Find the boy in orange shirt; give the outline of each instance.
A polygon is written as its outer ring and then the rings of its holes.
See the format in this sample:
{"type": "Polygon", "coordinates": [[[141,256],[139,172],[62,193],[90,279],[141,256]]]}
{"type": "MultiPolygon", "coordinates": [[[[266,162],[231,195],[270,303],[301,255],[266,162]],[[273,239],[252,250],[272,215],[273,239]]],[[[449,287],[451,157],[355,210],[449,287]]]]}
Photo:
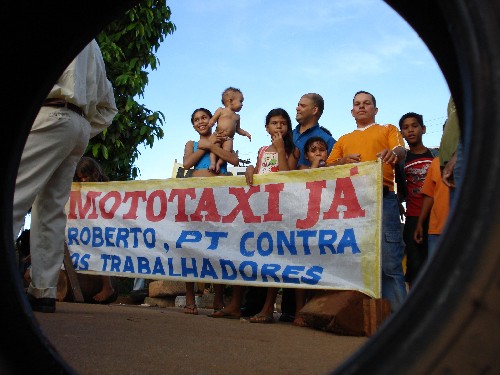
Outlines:
{"type": "Polygon", "coordinates": [[[439,157],[436,157],[431,163],[425,180],[421,190],[423,197],[422,207],[414,234],[414,240],[418,243],[423,242],[424,234],[423,224],[429,217],[428,240],[428,252],[430,257],[434,253],[439,237],[443,230],[446,223],[449,211],[449,189],[442,180],[441,174],[439,157]]]}

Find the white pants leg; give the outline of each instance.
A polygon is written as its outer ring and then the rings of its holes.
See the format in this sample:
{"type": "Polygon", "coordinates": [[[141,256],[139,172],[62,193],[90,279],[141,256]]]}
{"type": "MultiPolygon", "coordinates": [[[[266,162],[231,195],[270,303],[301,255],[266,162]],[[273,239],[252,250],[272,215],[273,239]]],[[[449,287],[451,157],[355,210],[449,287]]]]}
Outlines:
{"type": "Polygon", "coordinates": [[[16,237],[23,223],[27,212],[32,206],[30,238],[31,266],[31,282],[28,292],[37,298],[55,298],[58,278],[64,255],[66,216],[64,208],[69,196],[72,182],[77,163],[83,154],[89,141],[90,125],[85,118],[66,108],[42,107],[36,118],[29,135],[22,155],[16,183],[13,208],[14,238],[16,237]]]}

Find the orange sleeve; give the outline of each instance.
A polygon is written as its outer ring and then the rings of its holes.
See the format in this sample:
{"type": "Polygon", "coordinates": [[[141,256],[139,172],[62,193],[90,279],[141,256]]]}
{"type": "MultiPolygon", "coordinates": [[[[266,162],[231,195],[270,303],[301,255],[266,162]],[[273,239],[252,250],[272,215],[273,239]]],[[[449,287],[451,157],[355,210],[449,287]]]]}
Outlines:
{"type": "Polygon", "coordinates": [[[434,158],[430,165],[423,185],[421,189],[421,193],[426,195],[430,197],[434,197],[436,188],[437,180],[441,178],[439,158],[434,158]]]}
{"type": "Polygon", "coordinates": [[[391,150],[398,146],[405,147],[404,139],[403,138],[401,133],[397,127],[391,124],[388,124],[388,136],[389,146],[391,150]]]}
{"type": "Polygon", "coordinates": [[[327,159],[326,163],[329,164],[330,162],[330,164],[336,161],[344,156],[343,154],[342,147],[342,142],[343,138],[341,136],[338,141],[335,143],[333,148],[327,159]]]}

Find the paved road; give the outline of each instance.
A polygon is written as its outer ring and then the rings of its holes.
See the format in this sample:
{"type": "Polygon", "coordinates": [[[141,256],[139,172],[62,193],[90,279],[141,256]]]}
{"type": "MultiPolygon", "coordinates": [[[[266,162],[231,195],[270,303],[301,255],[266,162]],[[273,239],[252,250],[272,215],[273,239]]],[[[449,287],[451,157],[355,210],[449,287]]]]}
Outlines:
{"type": "Polygon", "coordinates": [[[34,313],[42,331],[60,354],[75,371],[82,375],[127,374],[180,374],[185,375],[266,374],[327,374],[366,342],[368,338],[340,336],[308,328],[298,328],[289,323],[255,324],[240,320],[216,319],[207,316],[212,310],[200,309],[200,316],[185,315],[179,307],[166,308],[119,304],[103,305],[58,302],[56,314],[34,313]]]}

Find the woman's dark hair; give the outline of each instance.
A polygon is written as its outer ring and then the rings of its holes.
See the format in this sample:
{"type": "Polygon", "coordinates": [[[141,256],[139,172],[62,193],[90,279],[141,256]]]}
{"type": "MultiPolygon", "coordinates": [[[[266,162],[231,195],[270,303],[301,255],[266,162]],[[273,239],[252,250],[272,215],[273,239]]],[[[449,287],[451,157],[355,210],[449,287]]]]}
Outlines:
{"type": "Polygon", "coordinates": [[[198,108],[194,110],[191,116],[191,122],[194,126],[194,115],[197,113],[195,112],[201,111],[205,113],[211,118],[212,118],[212,114],[208,109],[204,108],[198,108]]]}
{"type": "Polygon", "coordinates": [[[109,178],[105,175],[101,166],[96,160],[90,157],[83,156],[78,163],[76,168],[74,177],[74,181],[79,181],[78,174],[85,176],[91,177],[92,180],[88,182],[108,182],[109,178]]]}
{"type": "Polygon", "coordinates": [[[284,109],[280,108],[275,108],[270,111],[267,115],[265,124],[268,125],[270,121],[271,117],[277,116],[281,116],[286,119],[288,129],[286,134],[283,137],[285,148],[287,155],[291,155],[295,147],[293,140],[292,125],[291,119],[288,113],[284,109]]]}

